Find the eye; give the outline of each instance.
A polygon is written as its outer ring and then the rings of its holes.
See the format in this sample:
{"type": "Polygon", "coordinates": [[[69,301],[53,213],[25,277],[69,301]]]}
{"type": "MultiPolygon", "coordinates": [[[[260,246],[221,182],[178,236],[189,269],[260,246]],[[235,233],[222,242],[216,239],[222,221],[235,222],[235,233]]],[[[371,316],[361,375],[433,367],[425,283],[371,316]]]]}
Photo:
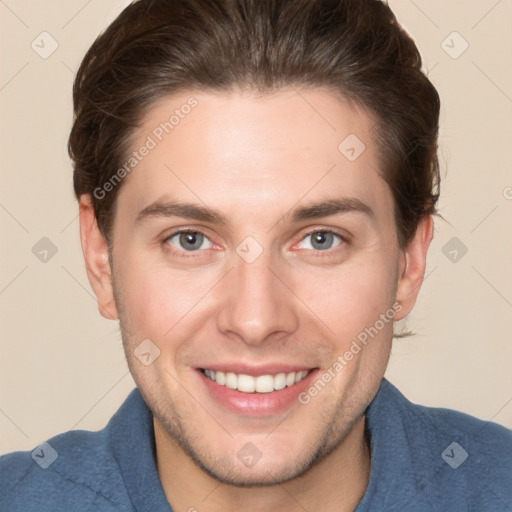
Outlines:
{"type": "Polygon", "coordinates": [[[343,238],[339,235],[330,231],[320,230],[307,233],[301,241],[304,245],[303,249],[311,249],[319,251],[325,251],[333,248],[339,245],[343,242],[343,238]]]}
{"type": "Polygon", "coordinates": [[[165,242],[178,249],[190,252],[198,251],[200,249],[208,249],[213,246],[212,242],[204,235],[197,231],[188,231],[182,230],[170,235],[165,241],[165,242]]]}

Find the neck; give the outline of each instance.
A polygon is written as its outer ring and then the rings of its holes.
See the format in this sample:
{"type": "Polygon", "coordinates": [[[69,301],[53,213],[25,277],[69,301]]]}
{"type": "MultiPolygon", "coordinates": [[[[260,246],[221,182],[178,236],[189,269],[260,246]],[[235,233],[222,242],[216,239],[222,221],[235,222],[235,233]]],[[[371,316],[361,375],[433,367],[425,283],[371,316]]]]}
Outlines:
{"type": "Polygon", "coordinates": [[[261,512],[271,510],[279,510],[283,512],[302,512],[306,510],[317,510],[321,502],[321,509],[326,512],[352,512],[357,506],[367,487],[370,471],[370,453],[364,432],[365,418],[361,417],[353,426],[341,443],[322,460],[305,473],[290,481],[277,485],[247,488],[230,486],[219,482],[211,477],[198,467],[168,434],[158,420],[154,419],[154,424],[158,472],[166,497],[174,510],[210,512],[233,512],[242,509],[247,512],[261,512]]]}

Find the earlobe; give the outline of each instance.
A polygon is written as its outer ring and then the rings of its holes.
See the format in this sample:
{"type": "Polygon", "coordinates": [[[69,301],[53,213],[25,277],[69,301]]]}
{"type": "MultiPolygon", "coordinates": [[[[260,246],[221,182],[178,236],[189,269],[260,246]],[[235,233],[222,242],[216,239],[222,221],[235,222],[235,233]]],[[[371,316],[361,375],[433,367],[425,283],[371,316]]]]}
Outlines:
{"type": "Polygon", "coordinates": [[[402,252],[402,259],[400,265],[400,271],[397,286],[396,301],[400,303],[402,307],[400,311],[395,315],[395,320],[400,320],[408,315],[413,308],[423,281],[426,265],[426,259],[429,246],[433,236],[433,220],[432,215],[425,215],[419,223],[414,237],[408,245],[402,252]]]}
{"type": "Polygon", "coordinates": [[[89,281],[98,301],[98,308],[102,316],[108,319],[118,319],[118,314],[115,302],[112,278],[112,271],[109,260],[108,245],[98,226],[90,195],[81,195],[79,202],[80,231],[81,243],[85,261],[86,269],[89,281]]]}

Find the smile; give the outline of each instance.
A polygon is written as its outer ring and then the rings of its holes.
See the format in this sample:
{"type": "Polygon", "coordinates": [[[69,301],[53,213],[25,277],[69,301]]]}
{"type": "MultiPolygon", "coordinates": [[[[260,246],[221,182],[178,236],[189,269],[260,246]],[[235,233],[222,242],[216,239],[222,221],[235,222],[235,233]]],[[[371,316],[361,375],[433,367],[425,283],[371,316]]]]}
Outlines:
{"type": "Polygon", "coordinates": [[[292,386],[305,378],[311,371],[305,370],[296,372],[280,373],[273,375],[269,374],[257,376],[253,376],[245,374],[238,374],[231,372],[215,371],[207,369],[200,370],[211,380],[222,386],[245,393],[269,393],[292,386]]]}

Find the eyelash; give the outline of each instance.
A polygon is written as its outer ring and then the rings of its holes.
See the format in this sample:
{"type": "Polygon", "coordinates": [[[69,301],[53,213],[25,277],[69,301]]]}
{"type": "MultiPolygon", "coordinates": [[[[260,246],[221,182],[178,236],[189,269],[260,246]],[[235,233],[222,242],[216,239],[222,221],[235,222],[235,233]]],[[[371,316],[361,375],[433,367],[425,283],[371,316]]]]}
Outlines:
{"type": "Polygon", "coordinates": [[[203,251],[190,251],[178,250],[173,247],[168,243],[171,239],[177,235],[182,234],[190,233],[195,234],[200,234],[209,240],[208,236],[205,233],[198,229],[181,229],[172,233],[163,239],[163,243],[167,250],[173,254],[179,257],[185,258],[190,258],[201,257],[200,253],[203,251]],[[189,253],[185,256],[184,253],[189,253]]]}
{"type": "MultiPolygon", "coordinates": [[[[173,254],[183,258],[191,258],[200,257],[201,250],[191,251],[178,250],[169,245],[168,242],[177,235],[189,233],[200,234],[209,240],[208,236],[204,232],[199,229],[181,229],[172,233],[164,238],[163,243],[167,250],[173,254]],[[182,254],[184,253],[189,253],[186,255],[182,254]]],[[[299,242],[302,242],[306,237],[317,233],[328,234],[332,234],[336,236],[342,241],[334,248],[322,251],[313,249],[308,249],[308,252],[315,257],[321,257],[332,256],[333,252],[335,252],[337,248],[343,245],[348,245],[348,240],[346,237],[335,231],[327,229],[318,229],[318,228],[309,231],[302,236],[299,242]]]]}
{"type": "Polygon", "coordinates": [[[317,233],[328,234],[332,234],[340,239],[340,243],[333,248],[322,251],[314,249],[308,249],[308,252],[315,257],[326,257],[331,256],[339,250],[340,250],[342,246],[348,245],[348,239],[336,231],[327,229],[320,229],[316,228],[307,232],[301,237],[300,242],[302,242],[306,237],[317,233]]]}

